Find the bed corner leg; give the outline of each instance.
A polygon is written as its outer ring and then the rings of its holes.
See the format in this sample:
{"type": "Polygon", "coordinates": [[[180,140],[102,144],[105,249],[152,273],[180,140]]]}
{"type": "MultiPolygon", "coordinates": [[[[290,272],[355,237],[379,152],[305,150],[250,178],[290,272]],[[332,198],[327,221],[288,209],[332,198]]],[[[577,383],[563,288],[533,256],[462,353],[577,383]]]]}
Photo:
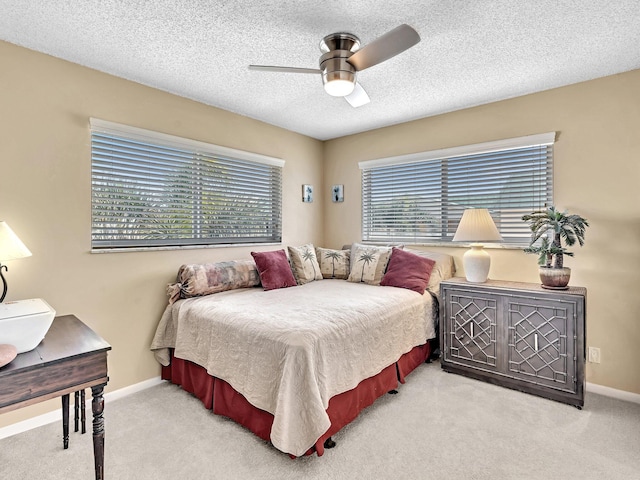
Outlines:
{"type": "Polygon", "coordinates": [[[324,441],[324,448],[326,449],[330,449],[335,447],[336,446],[336,442],[332,440],[331,436],[324,441]]]}

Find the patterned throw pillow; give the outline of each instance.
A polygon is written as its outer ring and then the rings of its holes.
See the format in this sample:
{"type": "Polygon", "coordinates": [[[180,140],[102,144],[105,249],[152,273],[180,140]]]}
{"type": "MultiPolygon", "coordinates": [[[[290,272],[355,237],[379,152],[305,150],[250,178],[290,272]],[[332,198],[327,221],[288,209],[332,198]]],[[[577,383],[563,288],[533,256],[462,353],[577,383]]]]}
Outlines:
{"type": "Polygon", "coordinates": [[[316,247],[316,254],[317,258],[323,278],[346,279],[348,278],[350,271],[350,250],[336,250],[316,247]]]}
{"type": "Polygon", "coordinates": [[[353,250],[351,261],[351,267],[350,274],[347,280],[356,283],[362,282],[370,284],[375,284],[376,271],[381,260],[382,253],[375,248],[360,247],[353,250]]]}
{"type": "Polygon", "coordinates": [[[311,244],[307,244],[299,247],[288,247],[289,256],[293,272],[298,284],[301,285],[316,280],[321,280],[323,277],[316,256],[315,247],[311,244]]]}
{"type": "Polygon", "coordinates": [[[212,294],[232,289],[252,287],[260,285],[260,278],[254,262],[250,260],[238,260],[205,264],[186,264],[181,266],[178,272],[176,283],[168,286],[169,302],[173,303],[180,298],[187,298],[212,294]]]}
{"type": "Polygon", "coordinates": [[[350,266],[350,273],[348,281],[355,282],[362,282],[373,285],[379,285],[387,267],[391,253],[392,247],[383,247],[353,243],[351,251],[350,266]]]}

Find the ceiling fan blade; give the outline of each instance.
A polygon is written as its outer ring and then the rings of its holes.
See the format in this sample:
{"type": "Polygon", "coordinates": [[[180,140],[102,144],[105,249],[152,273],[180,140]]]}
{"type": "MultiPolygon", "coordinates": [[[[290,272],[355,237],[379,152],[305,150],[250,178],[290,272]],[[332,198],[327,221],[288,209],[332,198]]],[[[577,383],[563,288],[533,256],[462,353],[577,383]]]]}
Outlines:
{"type": "Polygon", "coordinates": [[[420,36],[413,28],[405,24],[403,24],[386,33],[354,53],[347,61],[360,71],[385,61],[399,54],[413,46],[420,41],[420,36]]]}
{"type": "Polygon", "coordinates": [[[249,65],[250,70],[264,71],[275,72],[296,73],[319,74],[322,72],[318,69],[305,68],[289,67],[276,66],[255,65],[249,65]]]}
{"type": "Polygon", "coordinates": [[[355,108],[362,106],[370,102],[370,99],[367,93],[359,83],[355,83],[354,89],[352,93],[344,97],[351,106],[355,108]]]}

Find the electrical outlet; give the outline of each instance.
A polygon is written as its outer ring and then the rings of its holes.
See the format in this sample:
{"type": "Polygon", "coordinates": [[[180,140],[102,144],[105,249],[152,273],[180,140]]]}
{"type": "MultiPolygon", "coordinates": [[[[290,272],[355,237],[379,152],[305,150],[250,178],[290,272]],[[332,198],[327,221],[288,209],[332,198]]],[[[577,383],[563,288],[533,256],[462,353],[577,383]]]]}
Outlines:
{"type": "Polygon", "coordinates": [[[600,348],[594,347],[588,347],[588,361],[591,363],[598,363],[598,365],[601,361],[601,357],[600,348]]]}

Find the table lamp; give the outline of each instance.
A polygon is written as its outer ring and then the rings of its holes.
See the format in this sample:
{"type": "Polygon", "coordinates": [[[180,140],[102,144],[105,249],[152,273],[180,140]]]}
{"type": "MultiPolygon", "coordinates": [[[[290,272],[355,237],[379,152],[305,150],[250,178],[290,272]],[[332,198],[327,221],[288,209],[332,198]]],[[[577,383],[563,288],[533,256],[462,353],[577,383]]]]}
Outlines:
{"type": "Polygon", "coordinates": [[[487,280],[490,267],[490,255],[483,249],[483,244],[477,242],[492,242],[501,241],[502,238],[496,227],[494,222],[487,209],[477,208],[465,209],[453,239],[454,242],[471,242],[471,248],[463,255],[463,264],[467,281],[474,283],[483,283],[487,280]]]}
{"type": "MultiPolygon", "coordinates": [[[[12,260],[27,257],[33,255],[7,224],[6,222],[0,220],[0,262],[12,260]]],[[[8,271],[7,266],[0,263],[0,277],[2,277],[3,287],[3,292],[0,298],[0,303],[3,302],[7,292],[7,283],[1,269],[8,271]]]]}

